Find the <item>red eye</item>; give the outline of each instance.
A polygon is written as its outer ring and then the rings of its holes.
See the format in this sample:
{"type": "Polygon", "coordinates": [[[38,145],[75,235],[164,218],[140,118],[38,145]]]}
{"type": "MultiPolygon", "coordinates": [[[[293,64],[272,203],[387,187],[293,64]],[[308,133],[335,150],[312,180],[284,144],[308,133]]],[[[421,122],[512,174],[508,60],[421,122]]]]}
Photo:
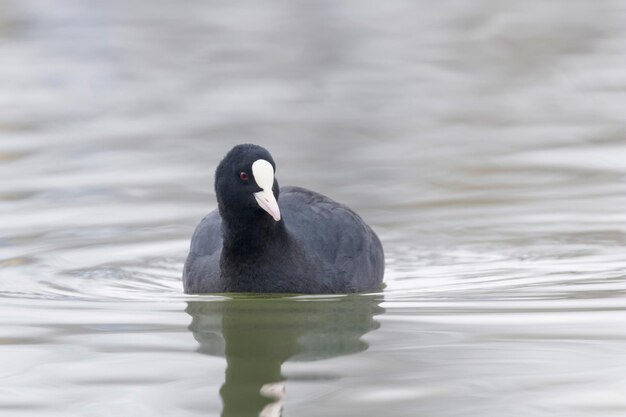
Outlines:
{"type": "Polygon", "coordinates": [[[248,175],[247,173],[242,171],[243,172],[240,172],[239,176],[241,180],[246,181],[249,179],[248,175]]]}

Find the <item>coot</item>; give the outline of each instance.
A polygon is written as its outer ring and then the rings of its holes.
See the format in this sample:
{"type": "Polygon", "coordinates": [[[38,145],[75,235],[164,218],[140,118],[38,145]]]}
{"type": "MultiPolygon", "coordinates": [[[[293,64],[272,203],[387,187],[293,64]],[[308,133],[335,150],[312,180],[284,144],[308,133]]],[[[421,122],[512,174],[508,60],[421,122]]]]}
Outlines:
{"type": "Polygon", "coordinates": [[[384,256],[381,242],[369,226],[352,210],[318,193],[299,187],[280,187],[274,175],[277,167],[268,150],[256,145],[246,144],[235,146],[224,158],[215,171],[215,189],[219,208],[207,215],[197,227],[193,235],[183,274],[184,289],[186,293],[207,293],[230,292],[325,294],[376,291],[380,289],[384,271],[384,256]]]}

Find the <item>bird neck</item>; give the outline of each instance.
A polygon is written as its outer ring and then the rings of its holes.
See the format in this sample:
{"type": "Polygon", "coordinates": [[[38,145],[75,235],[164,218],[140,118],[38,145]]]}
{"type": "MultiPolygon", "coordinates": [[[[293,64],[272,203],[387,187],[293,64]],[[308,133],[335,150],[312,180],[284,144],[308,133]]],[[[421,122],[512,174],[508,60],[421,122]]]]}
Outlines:
{"type": "Polygon", "coordinates": [[[256,254],[262,254],[268,246],[268,242],[272,241],[274,247],[279,246],[287,240],[287,233],[283,221],[281,220],[277,222],[264,212],[255,212],[248,215],[240,215],[236,217],[222,216],[223,254],[234,257],[240,256],[250,257],[256,254]]]}

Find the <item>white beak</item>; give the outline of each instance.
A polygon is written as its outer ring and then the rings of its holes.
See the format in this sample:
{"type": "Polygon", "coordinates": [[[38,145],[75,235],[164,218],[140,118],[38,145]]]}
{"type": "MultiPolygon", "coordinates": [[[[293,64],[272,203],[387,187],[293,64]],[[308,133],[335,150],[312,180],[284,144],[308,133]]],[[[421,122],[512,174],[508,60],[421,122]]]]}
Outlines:
{"type": "Polygon", "coordinates": [[[256,182],[262,191],[254,193],[255,198],[260,207],[270,214],[275,221],[280,221],[281,216],[277,201],[272,191],[274,180],[274,170],[272,165],[267,160],[259,159],[252,164],[252,170],[256,182]]]}
{"type": "Polygon", "coordinates": [[[260,207],[272,216],[275,221],[280,221],[281,215],[277,202],[271,189],[254,193],[255,198],[260,207]]]}

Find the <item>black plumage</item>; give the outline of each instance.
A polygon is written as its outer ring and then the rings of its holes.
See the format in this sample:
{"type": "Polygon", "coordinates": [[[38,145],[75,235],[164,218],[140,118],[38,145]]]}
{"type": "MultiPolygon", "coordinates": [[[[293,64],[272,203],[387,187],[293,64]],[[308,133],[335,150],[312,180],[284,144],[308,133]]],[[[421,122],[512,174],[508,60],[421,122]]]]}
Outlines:
{"type": "Polygon", "coordinates": [[[351,209],[315,192],[297,187],[280,188],[275,178],[267,194],[272,193],[280,207],[279,221],[275,220],[276,214],[269,209],[263,209],[254,194],[264,194],[254,175],[253,163],[260,160],[269,162],[275,173],[275,164],[267,149],[254,145],[238,145],[231,150],[220,163],[215,173],[215,187],[219,208],[206,216],[197,227],[192,238],[190,251],[184,267],[183,278],[185,293],[247,292],[268,293],[296,293],[319,294],[376,291],[380,289],[384,271],[384,255],[380,240],[368,225],[351,209]]]}

